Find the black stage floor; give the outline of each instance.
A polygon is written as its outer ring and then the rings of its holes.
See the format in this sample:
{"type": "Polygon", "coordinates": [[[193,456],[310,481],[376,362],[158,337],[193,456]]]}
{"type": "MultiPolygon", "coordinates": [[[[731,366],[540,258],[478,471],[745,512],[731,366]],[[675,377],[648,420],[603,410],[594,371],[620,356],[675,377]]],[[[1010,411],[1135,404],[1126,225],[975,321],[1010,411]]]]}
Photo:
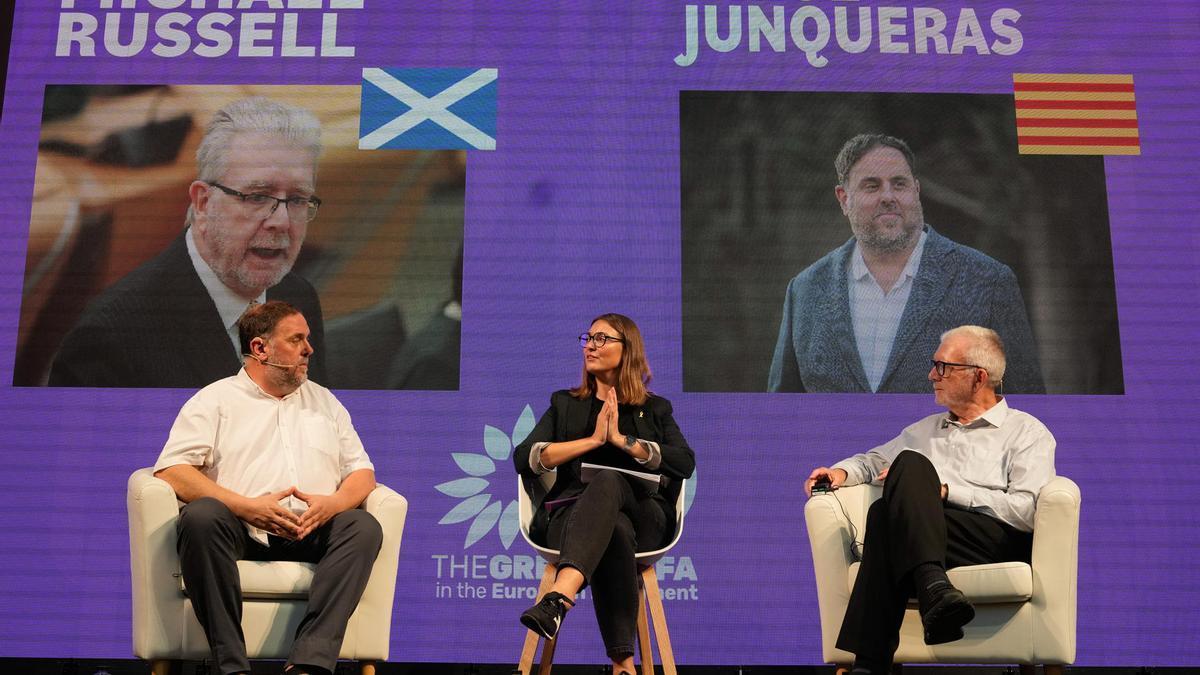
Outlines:
{"type": "MultiPolygon", "coordinates": [[[[147,663],[134,659],[38,659],[0,658],[0,675],[146,675],[150,671],[147,663]]],[[[420,663],[382,663],[377,665],[377,675],[510,675],[516,671],[512,664],[442,664],[420,663]]],[[[679,675],[833,675],[832,666],[682,666],[678,667],[679,675]]],[[[1137,666],[1122,667],[1067,667],[1067,675],[1197,675],[1200,668],[1137,666]]],[[[1017,666],[982,665],[978,666],[949,666],[916,665],[903,668],[903,675],[1018,675],[1017,666]]],[[[612,671],[601,665],[564,665],[554,666],[555,675],[607,675],[612,671]]],[[[171,675],[218,675],[204,662],[185,662],[178,665],[171,675]]],[[[278,675],[282,669],[282,662],[254,662],[254,675],[278,675]]],[[[354,663],[347,662],[340,665],[336,675],[352,675],[359,672],[354,663]]]]}

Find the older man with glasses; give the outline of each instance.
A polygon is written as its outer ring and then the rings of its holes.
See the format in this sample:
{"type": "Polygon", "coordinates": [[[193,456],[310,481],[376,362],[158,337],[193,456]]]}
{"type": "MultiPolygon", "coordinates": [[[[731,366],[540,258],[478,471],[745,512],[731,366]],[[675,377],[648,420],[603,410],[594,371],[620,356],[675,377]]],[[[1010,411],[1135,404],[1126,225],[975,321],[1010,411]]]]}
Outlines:
{"type": "Polygon", "coordinates": [[[869,482],[883,483],[883,496],[869,508],[860,568],[837,642],[838,648],[855,654],[854,674],[889,673],[908,597],[917,596],[927,644],[934,645],[962,639],[962,627],[974,619],[974,608],[950,582],[945,570],[956,566],[1030,559],[1036,494],[1054,475],[1055,439],[1042,423],[1029,414],[1012,409],[999,392],[1006,368],[1003,344],[995,331],[977,326],[962,326],[943,333],[928,374],[938,404],[948,409],[912,424],[890,442],[827,467],[813,469],[804,487],[810,496],[816,483],[827,484],[829,489],[869,482]]]}
{"type": "Polygon", "coordinates": [[[316,381],[324,380],[324,329],[320,304],[312,285],[291,271],[321,202],[315,193],[317,159],[321,149],[319,120],[309,111],[260,97],[232,102],[213,116],[197,151],[198,178],[190,184],[186,229],[159,255],[145,263],[93,300],[63,342],[51,368],[50,386],[147,387],[199,388],[236,372],[241,362],[236,323],[247,307],[271,300],[283,300],[297,307],[308,319],[315,351],[309,373],[316,381]]]}

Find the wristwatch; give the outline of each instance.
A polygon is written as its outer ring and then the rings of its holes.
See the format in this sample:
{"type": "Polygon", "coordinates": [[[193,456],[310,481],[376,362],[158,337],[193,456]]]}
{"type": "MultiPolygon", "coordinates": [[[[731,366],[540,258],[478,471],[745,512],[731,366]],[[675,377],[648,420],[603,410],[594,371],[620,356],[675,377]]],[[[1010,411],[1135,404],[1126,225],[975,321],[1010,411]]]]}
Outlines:
{"type": "Polygon", "coordinates": [[[624,438],[624,445],[623,447],[625,451],[629,451],[633,449],[637,442],[637,439],[632,435],[626,434],[624,438]]]}

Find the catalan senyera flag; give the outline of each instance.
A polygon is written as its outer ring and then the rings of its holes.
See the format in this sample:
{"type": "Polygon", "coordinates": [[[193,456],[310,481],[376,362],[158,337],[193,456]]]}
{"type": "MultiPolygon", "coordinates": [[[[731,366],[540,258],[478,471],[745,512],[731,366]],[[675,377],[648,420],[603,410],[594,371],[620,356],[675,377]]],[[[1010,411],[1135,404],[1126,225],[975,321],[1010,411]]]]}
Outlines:
{"type": "Polygon", "coordinates": [[[1013,74],[1019,154],[1110,155],[1140,155],[1140,144],[1132,75],[1109,74],[1013,74]]]}

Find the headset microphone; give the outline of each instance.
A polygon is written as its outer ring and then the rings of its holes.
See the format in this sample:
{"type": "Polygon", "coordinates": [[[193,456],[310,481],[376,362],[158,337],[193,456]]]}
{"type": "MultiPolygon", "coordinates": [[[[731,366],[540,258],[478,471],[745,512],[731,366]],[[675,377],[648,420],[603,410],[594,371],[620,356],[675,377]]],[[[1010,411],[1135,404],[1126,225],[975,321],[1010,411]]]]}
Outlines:
{"type": "Polygon", "coordinates": [[[307,365],[302,363],[292,364],[281,364],[272,362],[265,359],[260,359],[251,354],[246,354],[251,358],[263,365],[271,366],[283,369],[290,369],[299,367],[301,365],[307,365]]]}

